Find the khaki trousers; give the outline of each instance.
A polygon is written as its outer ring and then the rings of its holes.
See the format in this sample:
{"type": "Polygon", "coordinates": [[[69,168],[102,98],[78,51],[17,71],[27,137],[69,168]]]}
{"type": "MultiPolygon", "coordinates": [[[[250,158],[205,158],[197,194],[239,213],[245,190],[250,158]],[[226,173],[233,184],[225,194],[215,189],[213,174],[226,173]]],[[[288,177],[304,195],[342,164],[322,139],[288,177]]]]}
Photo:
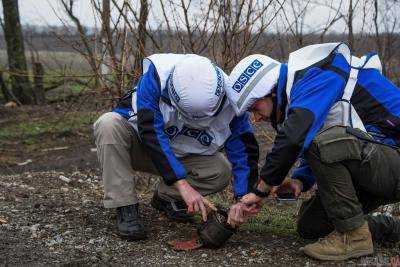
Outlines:
{"type": "MultiPolygon", "coordinates": [[[[101,166],[104,189],[104,206],[107,208],[114,208],[138,203],[138,199],[135,187],[136,182],[134,174],[134,171],[140,171],[149,173],[159,175],[150,158],[146,153],[140,143],[137,135],[135,131],[125,118],[114,112],[109,112],[102,115],[94,124],[94,133],[98,158],[101,166]]],[[[185,157],[179,159],[186,169],[188,175],[186,179],[196,190],[204,196],[221,191],[228,185],[231,179],[231,166],[229,162],[223,154],[219,152],[210,156],[193,155],[185,157]]],[[[179,192],[175,186],[168,186],[161,180],[157,186],[157,190],[160,197],[167,200],[181,200],[179,192]]]]}

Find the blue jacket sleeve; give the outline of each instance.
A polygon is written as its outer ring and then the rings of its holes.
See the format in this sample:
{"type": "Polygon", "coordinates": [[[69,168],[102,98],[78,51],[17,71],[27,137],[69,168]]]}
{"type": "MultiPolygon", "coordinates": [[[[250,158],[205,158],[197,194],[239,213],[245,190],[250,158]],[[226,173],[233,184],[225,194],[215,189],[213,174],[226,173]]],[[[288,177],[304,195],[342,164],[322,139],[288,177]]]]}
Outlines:
{"type": "Polygon", "coordinates": [[[346,82],[341,76],[331,71],[322,70],[318,68],[314,68],[309,71],[308,76],[299,81],[293,89],[290,97],[291,101],[289,108],[289,110],[297,109],[300,110],[306,110],[312,113],[313,117],[310,127],[303,139],[301,141],[302,152],[308,148],[315,136],[322,127],[329,112],[332,106],[341,98],[346,82]]]}
{"type": "Polygon", "coordinates": [[[311,168],[306,161],[302,158],[301,157],[299,167],[298,167],[294,170],[291,179],[296,179],[301,181],[303,185],[302,191],[305,192],[309,190],[315,183],[315,178],[312,172],[311,168]]]}
{"type": "Polygon", "coordinates": [[[136,115],[135,111],[133,110],[131,100],[132,102],[132,94],[136,91],[136,87],[133,87],[135,88],[129,90],[122,96],[117,104],[117,105],[112,111],[117,113],[124,117],[124,118],[128,120],[132,117],[136,115]]]}
{"type": "Polygon", "coordinates": [[[169,144],[169,140],[167,136],[164,132],[164,123],[162,114],[159,108],[159,103],[161,92],[159,78],[154,65],[150,65],[149,69],[141,78],[138,84],[137,91],[138,121],[138,127],[140,139],[158,171],[167,185],[171,185],[178,180],[186,177],[186,171],[184,167],[174,154],[169,144]]]}
{"type": "Polygon", "coordinates": [[[240,197],[244,195],[252,189],[258,179],[258,170],[259,148],[250,123],[248,114],[245,114],[233,119],[230,124],[230,128],[232,133],[225,145],[225,149],[228,159],[232,165],[234,180],[233,184],[235,197],[240,197]]]}
{"type": "Polygon", "coordinates": [[[346,81],[342,76],[330,70],[323,69],[318,67],[312,67],[304,73],[302,78],[295,82],[291,91],[290,100],[287,117],[277,132],[273,147],[271,151],[266,158],[265,164],[262,169],[260,177],[269,185],[274,186],[281,184],[298,157],[302,155],[308,148],[315,136],[322,126],[330,109],[335,102],[339,100],[343,92],[346,81]]]}

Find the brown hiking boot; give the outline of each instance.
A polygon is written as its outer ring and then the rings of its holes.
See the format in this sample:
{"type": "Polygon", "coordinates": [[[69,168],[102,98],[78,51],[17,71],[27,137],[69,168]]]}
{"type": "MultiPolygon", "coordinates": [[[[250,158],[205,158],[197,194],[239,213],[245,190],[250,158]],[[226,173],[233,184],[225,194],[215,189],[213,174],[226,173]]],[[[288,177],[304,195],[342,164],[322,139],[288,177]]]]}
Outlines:
{"type": "Polygon", "coordinates": [[[373,252],[373,244],[371,234],[369,230],[368,224],[366,221],[362,226],[354,230],[345,233],[341,233],[334,231],[330,234],[324,238],[314,243],[307,245],[299,250],[311,257],[320,260],[345,260],[351,258],[359,257],[372,254],[373,252]]]}

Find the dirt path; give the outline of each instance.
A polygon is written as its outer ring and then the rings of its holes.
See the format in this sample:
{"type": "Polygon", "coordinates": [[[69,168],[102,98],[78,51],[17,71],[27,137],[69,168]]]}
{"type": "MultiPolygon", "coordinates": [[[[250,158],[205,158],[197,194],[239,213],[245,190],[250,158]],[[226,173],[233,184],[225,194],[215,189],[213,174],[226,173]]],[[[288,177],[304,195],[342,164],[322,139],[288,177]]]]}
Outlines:
{"type": "MultiPolygon", "coordinates": [[[[150,232],[148,240],[137,242],[128,242],[120,240],[115,231],[115,211],[105,210],[101,204],[102,190],[91,128],[93,122],[103,111],[97,106],[82,106],[86,109],[72,110],[69,104],[55,104],[41,107],[22,107],[12,110],[0,110],[0,265],[32,264],[127,265],[137,264],[228,265],[261,264],[268,265],[305,266],[322,264],[303,256],[297,251],[306,242],[298,239],[293,230],[295,213],[265,213],[266,218],[261,218],[261,226],[276,224],[272,227],[248,227],[234,235],[224,247],[218,250],[203,249],[190,252],[176,252],[170,249],[166,242],[179,238],[190,238],[195,229],[193,225],[172,223],[149,206],[151,191],[146,183],[151,178],[139,173],[143,185],[141,209],[146,225],[150,232]],[[282,229],[287,229],[287,225],[292,227],[291,234],[282,234],[282,229]]],[[[397,245],[390,248],[377,248],[373,256],[340,264],[386,264],[390,262],[390,257],[400,255],[400,250],[397,245]]],[[[256,132],[261,146],[262,158],[270,146],[273,136],[272,130],[264,125],[259,125],[256,132]]]]}
{"type": "MultiPolygon", "coordinates": [[[[30,172],[14,175],[0,176],[0,219],[5,219],[0,224],[0,265],[31,264],[86,264],[90,265],[167,264],[200,265],[204,264],[221,265],[263,264],[270,265],[302,266],[317,265],[321,263],[309,259],[298,253],[299,248],[305,243],[292,236],[279,236],[268,233],[260,233],[241,231],[232,238],[222,249],[216,250],[202,249],[190,252],[175,252],[168,247],[167,241],[178,238],[188,238],[195,229],[193,225],[172,223],[152,209],[149,204],[150,194],[143,194],[141,208],[146,225],[150,231],[148,239],[140,242],[128,242],[120,240],[116,234],[114,226],[115,216],[113,211],[106,210],[101,206],[102,188],[95,172],[83,172],[65,173],[53,172],[30,172]]],[[[356,264],[389,263],[391,257],[400,255],[399,247],[385,248],[378,248],[373,256],[345,263],[356,264]]]]}

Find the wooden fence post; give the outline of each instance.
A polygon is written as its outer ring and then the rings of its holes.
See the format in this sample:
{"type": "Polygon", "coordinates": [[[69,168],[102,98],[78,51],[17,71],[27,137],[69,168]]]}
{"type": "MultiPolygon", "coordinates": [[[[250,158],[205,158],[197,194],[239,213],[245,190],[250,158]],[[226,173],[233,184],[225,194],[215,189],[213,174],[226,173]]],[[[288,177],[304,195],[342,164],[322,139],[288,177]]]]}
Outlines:
{"type": "Polygon", "coordinates": [[[43,83],[44,69],[42,63],[38,62],[34,62],[33,64],[34,84],[34,92],[35,100],[36,104],[40,105],[45,103],[45,93],[43,83]]]}

